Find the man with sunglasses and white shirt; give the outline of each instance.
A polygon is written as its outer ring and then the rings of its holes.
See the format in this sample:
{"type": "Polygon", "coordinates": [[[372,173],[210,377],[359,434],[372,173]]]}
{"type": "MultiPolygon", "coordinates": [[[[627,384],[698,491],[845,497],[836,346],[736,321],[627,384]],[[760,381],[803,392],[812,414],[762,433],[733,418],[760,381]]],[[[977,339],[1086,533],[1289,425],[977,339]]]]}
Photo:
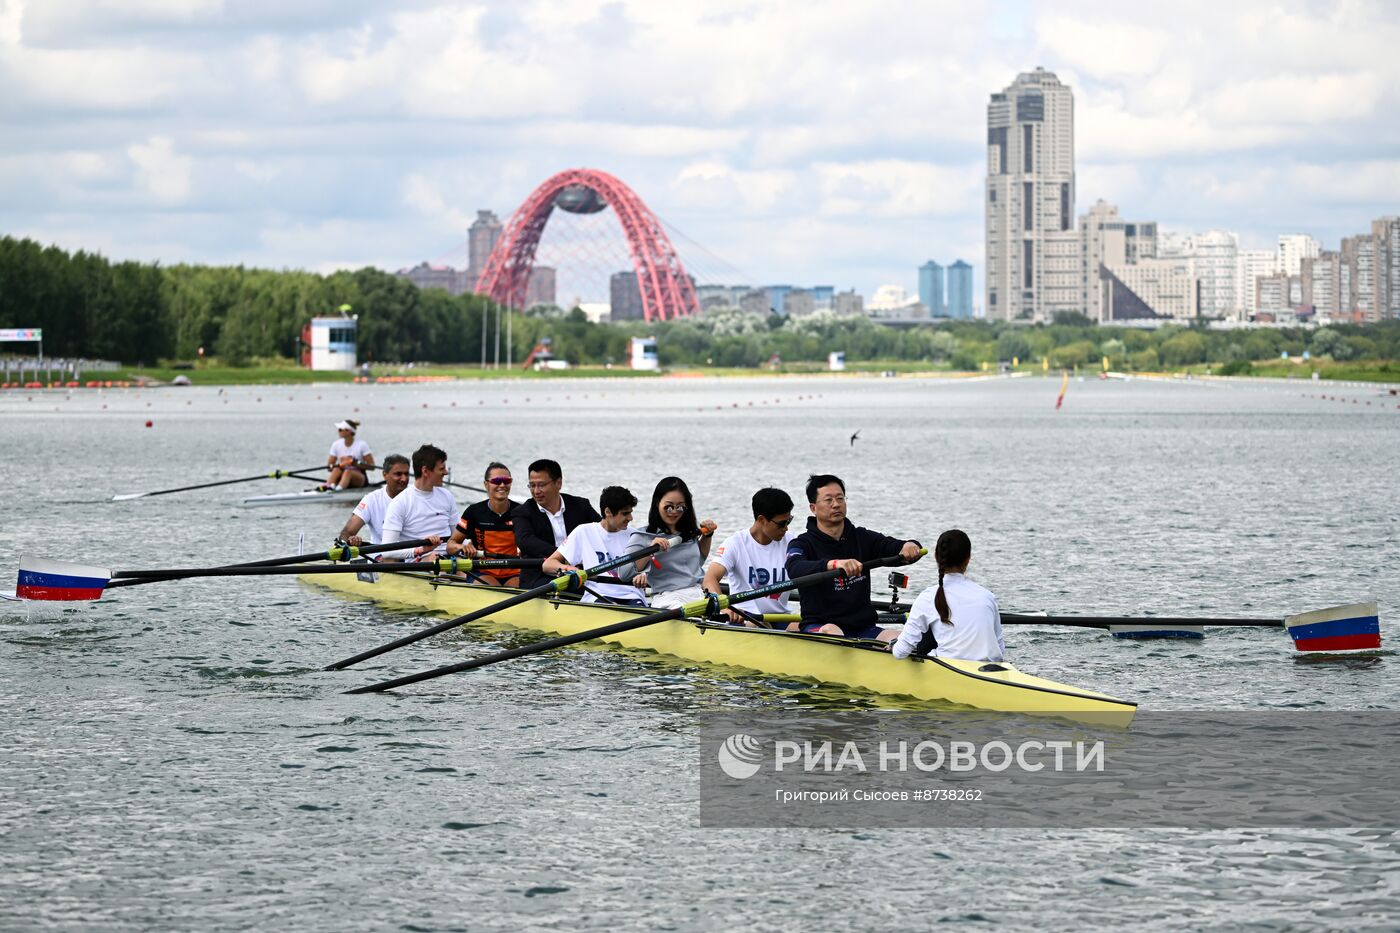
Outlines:
{"type": "MultiPolygon", "coordinates": [[[[721,593],[721,581],[727,582],[730,594],[735,594],[787,580],[786,555],[794,536],[789,527],[793,519],[793,503],[789,495],[781,489],[770,487],[758,490],[752,498],[753,525],[728,537],[717,549],[711,558],[702,585],[706,593],[721,593]]],[[[742,611],[749,615],[786,614],[790,613],[787,591],[740,604],[742,611]]],[[[756,623],[727,608],[724,612],[730,621],[756,627],[756,623]]],[[[792,624],[784,627],[795,630],[796,622],[792,624]]]]}

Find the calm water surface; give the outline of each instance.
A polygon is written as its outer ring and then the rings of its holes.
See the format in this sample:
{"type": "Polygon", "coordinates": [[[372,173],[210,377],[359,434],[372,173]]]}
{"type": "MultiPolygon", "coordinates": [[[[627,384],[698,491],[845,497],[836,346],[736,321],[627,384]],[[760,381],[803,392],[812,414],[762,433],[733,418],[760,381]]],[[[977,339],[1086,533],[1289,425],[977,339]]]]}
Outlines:
{"type": "MultiPolygon", "coordinates": [[[[529,640],[488,626],[395,652],[358,671],[323,673],[325,663],[405,633],[423,620],[343,600],[285,578],[194,581],[123,589],[77,609],[0,607],[0,929],[566,929],[923,927],[942,921],[1050,928],[1132,924],[1151,931],[1254,924],[1259,928],[1394,928],[1400,924],[1400,838],[1387,831],[711,831],[698,827],[694,717],[716,709],[841,709],[873,705],[869,696],[604,650],[572,650],[431,682],[394,696],[342,696],[343,688],[529,640]]],[[[1383,389],[1284,384],[1071,382],[1063,411],[1052,410],[1059,380],[812,379],[672,380],[35,393],[0,395],[0,432],[11,504],[0,527],[0,588],[10,588],[21,552],[76,559],[120,569],[207,565],[295,552],[301,532],[314,547],[327,545],[346,515],[340,508],[242,510],[241,495],[299,488],[292,479],[111,504],[108,496],[323,462],[337,419],[355,416],[378,457],[431,441],[448,450],[457,482],[473,481],[487,461],[561,460],[568,490],[594,497],[604,484],[626,484],[645,501],[660,474],[680,473],[723,533],[748,524],[748,496],[762,484],[799,491],[812,470],[845,476],[855,522],[930,542],[946,527],[964,527],[974,539],[973,573],[1012,611],[1275,615],[1375,597],[1388,635],[1400,597],[1396,480],[1400,411],[1383,389]]],[[[1011,659],[1032,672],[1128,697],[1151,709],[1400,709],[1396,662],[1302,663],[1279,630],[1218,631],[1199,643],[1125,642],[1091,631],[1010,628],[1011,659]]],[[[933,579],[927,563],[912,572],[917,588],[933,579]]]]}

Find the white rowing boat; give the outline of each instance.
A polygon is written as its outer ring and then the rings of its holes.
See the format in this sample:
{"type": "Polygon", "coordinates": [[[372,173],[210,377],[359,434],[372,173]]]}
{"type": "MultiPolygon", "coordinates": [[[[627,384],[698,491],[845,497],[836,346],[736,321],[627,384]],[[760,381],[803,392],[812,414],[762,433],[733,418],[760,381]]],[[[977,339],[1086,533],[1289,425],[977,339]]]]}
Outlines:
{"type": "Polygon", "coordinates": [[[324,490],[317,488],[307,489],[295,492],[246,497],[239,503],[244,507],[257,507],[312,504],[319,503],[358,503],[361,498],[382,484],[375,484],[343,490],[334,489],[324,490]]]}

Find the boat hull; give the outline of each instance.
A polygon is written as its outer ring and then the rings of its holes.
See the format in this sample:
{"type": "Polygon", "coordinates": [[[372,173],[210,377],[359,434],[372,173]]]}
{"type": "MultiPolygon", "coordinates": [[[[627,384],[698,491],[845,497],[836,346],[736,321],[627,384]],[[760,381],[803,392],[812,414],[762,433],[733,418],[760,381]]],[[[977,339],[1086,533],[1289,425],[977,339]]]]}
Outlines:
{"type": "MultiPolygon", "coordinates": [[[[1118,727],[1128,727],[1136,711],[1136,703],[1029,675],[1008,664],[932,658],[901,660],[868,642],[687,620],[671,620],[608,636],[600,641],[678,658],[828,684],[839,684],[871,692],[1006,712],[1051,715],[1118,727]]],[[[393,607],[451,616],[467,615],[518,591],[434,580],[419,574],[381,574],[374,584],[348,574],[301,576],[306,583],[393,607]]],[[[540,598],[502,611],[491,620],[519,628],[569,636],[651,611],[540,598]]]]}
{"type": "Polygon", "coordinates": [[[375,487],[358,487],[344,490],[322,490],[310,489],[294,492],[246,497],[239,503],[243,507],[259,507],[301,505],[324,503],[338,504],[357,503],[375,487]]]}

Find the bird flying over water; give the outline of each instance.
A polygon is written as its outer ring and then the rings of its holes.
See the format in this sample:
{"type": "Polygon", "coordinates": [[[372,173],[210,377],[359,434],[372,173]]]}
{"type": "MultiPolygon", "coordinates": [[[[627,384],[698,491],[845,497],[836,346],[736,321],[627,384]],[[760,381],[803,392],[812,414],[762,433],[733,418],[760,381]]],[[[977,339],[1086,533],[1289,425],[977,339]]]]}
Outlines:
{"type": "Polygon", "coordinates": [[[850,436],[850,445],[853,446],[860,434],[860,430],[859,429],[850,436]]]}

